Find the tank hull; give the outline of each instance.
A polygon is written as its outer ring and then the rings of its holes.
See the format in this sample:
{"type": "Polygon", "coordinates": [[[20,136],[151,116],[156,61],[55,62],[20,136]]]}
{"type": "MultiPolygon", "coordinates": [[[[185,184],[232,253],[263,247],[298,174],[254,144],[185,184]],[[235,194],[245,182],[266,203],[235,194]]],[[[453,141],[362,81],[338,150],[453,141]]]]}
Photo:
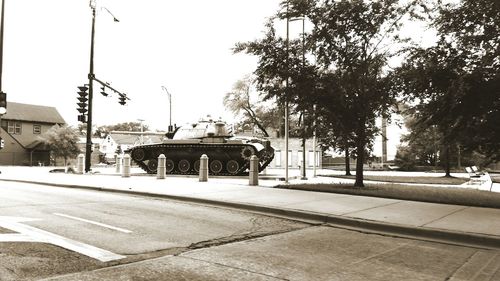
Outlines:
{"type": "Polygon", "coordinates": [[[208,166],[209,174],[224,176],[243,175],[247,174],[250,164],[250,157],[255,154],[259,159],[259,172],[265,169],[267,165],[271,162],[274,156],[274,149],[270,146],[269,142],[262,143],[258,142],[250,142],[239,140],[232,141],[222,140],[218,143],[213,140],[206,142],[202,140],[167,140],[162,143],[135,146],[128,151],[133,161],[146,172],[152,174],[157,173],[158,160],[158,156],[162,154],[166,156],[166,174],[178,174],[193,175],[199,173],[199,163],[200,157],[204,154],[208,156],[208,166]]]}

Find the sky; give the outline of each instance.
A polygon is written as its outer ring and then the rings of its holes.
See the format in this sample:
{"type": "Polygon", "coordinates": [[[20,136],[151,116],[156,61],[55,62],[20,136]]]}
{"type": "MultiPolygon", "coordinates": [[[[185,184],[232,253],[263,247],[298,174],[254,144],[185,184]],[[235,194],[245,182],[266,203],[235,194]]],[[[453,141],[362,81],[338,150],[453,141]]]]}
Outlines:
{"type": "MultiPolygon", "coordinates": [[[[94,72],[97,78],[126,94],[131,99],[126,106],[118,105],[118,95],[106,97],[99,94],[101,88],[95,83],[93,107],[93,124],[97,126],[142,120],[152,130],[166,130],[169,123],[169,100],[163,85],[172,96],[172,124],[182,125],[193,122],[207,115],[217,118],[221,117],[229,123],[234,122],[234,116],[223,108],[223,96],[230,91],[236,81],[253,72],[257,64],[257,58],[244,54],[233,54],[232,49],[237,42],[251,41],[263,36],[265,21],[278,10],[280,0],[184,0],[180,1],[154,0],[95,0],[97,8],[95,40],[94,72]],[[112,21],[115,16],[120,22],[112,21]]],[[[5,0],[5,15],[3,81],[2,90],[8,94],[8,101],[56,107],[68,125],[77,126],[77,87],[88,82],[91,30],[91,11],[88,0],[5,0]]],[[[393,159],[401,131],[396,125],[388,128],[389,138],[389,159],[393,159]]],[[[301,21],[290,23],[290,37],[298,37],[301,31],[301,21]]],[[[380,155],[380,145],[376,144],[374,153],[380,155]]],[[[287,31],[277,25],[277,31],[282,30],[284,37],[287,31]]]]}
{"type": "MultiPolygon", "coordinates": [[[[261,37],[266,19],[275,13],[279,5],[279,0],[185,0],[181,1],[147,0],[138,1],[122,0],[97,0],[94,69],[97,79],[111,83],[112,87],[127,94],[130,100],[126,106],[119,105],[117,96],[107,98],[99,94],[101,87],[94,86],[93,125],[108,125],[124,122],[133,122],[141,119],[152,129],[165,130],[169,123],[169,100],[163,86],[172,94],[172,124],[182,124],[195,121],[208,114],[216,118],[233,119],[232,114],[225,112],[222,101],[225,93],[229,92],[236,81],[251,73],[256,68],[256,58],[245,54],[234,54],[231,50],[237,42],[251,41],[261,37]],[[120,21],[115,23],[108,10],[120,21]]],[[[77,125],[77,87],[88,82],[90,57],[91,13],[88,0],[5,0],[5,17],[3,90],[8,93],[8,101],[51,106],[55,106],[69,125],[77,125]]]]}

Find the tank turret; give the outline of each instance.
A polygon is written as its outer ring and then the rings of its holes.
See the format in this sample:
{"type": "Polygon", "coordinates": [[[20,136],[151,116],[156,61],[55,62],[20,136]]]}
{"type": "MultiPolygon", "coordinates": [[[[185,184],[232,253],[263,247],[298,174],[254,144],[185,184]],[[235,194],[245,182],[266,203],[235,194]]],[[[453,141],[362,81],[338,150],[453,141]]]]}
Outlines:
{"type": "Polygon", "coordinates": [[[166,155],[166,171],[170,174],[197,174],[199,171],[199,160],[202,154],[206,154],[209,159],[209,173],[213,175],[242,175],[247,173],[249,168],[249,160],[252,155],[256,155],[259,159],[259,172],[263,170],[272,160],[274,156],[274,150],[271,146],[269,141],[264,139],[249,137],[242,137],[234,136],[230,127],[224,122],[220,120],[215,121],[211,119],[207,119],[191,124],[176,128],[174,131],[167,134],[168,138],[161,143],[142,145],[135,146],[128,151],[131,154],[132,160],[148,173],[156,173],[158,163],[157,160],[160,154],[166,155]]]}

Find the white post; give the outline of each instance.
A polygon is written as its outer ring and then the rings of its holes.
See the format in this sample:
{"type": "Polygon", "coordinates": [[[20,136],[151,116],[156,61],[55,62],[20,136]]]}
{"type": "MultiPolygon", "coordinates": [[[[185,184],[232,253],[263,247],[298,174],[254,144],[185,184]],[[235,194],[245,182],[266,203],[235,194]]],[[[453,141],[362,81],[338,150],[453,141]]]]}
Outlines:
{"type": "Polygon", "coordinates": [[[249,180],[249,184],[250,186],[254,186],[258,185],[258,176],[259,172],[258,170],[259,160],[257,156],[256,155],[252,155],[250,159],[250,163],[249,180]]]}
{"type": "Polygon", "coordinates": [[[317,157],[316,148],[317,144],[316,135],[316,114],[315,116],[316,109],[316,105],[313,105],[314,118],[313,131],[313,145],[312,143],[313,151],[313,177],[315,178],[317,175],[317,169],[316,171],[317,163],[317,157]]]}
{"type": "Polygon", "coordinates": [[[122,161],[122,157],[119,155],[117,155],[116,158],[116,168],[115,172],[118,173],[122,172],[121,171],[122,161]]]}
{"type": "Polygon", "coordinates": [[[199,178],[200,183],[201,182],[205,182],[208,181],[208,156],[205,154],[203,154],[200,158],[199,178]]]}
{"type": "Polygon", "coordinates": [[[130,177],[130,171],[131,159],[129,154],[125,154],[123,157],[122,178],[123,177],[130,177]]]}
{"type": "Polygon", "coordinates": [[[84,172],[84,156],[83,154],[79,154],[77,157],[77,174],[83,174],[84,172]]]}
{"type": "Polygon", "coordinates": [[[164,154],[160,154],[158,158],[157,176],[157,179],[165,179],[166,177],[166,158],[164,154]]]}

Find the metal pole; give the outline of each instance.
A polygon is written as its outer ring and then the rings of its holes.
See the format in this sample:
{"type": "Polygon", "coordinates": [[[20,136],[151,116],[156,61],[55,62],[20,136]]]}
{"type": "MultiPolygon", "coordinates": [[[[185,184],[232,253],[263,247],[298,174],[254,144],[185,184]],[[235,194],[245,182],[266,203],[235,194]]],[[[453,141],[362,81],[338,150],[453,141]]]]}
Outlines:
{"type": "Polygon", "coordinates": [[[89,173],[91,165],[91,159],[92,139],[91,141],[92,133],[92,109],[93,89],[94,67],[94,46],[95,24],[95,16],[96,14],[95,7],[90,4],[92,11],[92,24],[91,39],[90,62],[90,67],[88,76],[89,82],[88,110],[87,127],[86,145],[85,162],[85,172],[89,173]]]}
{"type": "MultiPolygon", "coordinates": [[[[305,113],[304,113],[302,122],[303,130],[303,136],[302,140],[303,152],[302,158],[303,156],[302,173],[302,180],[307,180],[306,171],[306,134],[305,129],[306,131],[305,120],[305,113]]],[[[305,64],[305,14],[302,19],[302,70],[304,70],[305,64]]]]}
{"type": "Polygon", "coordinates": [[[386,118],[382,116],[382,126],[381,124],[382,130],[382,151],[381,164],[381,168],[384,168],[384,164],[385,166],[387,163],[387,120],[386,118]]]}
{"type": "MultiPolygon", "coordinates": [[[[288,182],[289,173],[288,164],[289,158],[288,160],[289,142],[289,124],[288,99],[288,88],[289,86],[288,71],[286,75],[285,88],[285,184],[289,183],[288,182]]],[[[289,45],[289,23],[288,6],[288,2],[287,0],[287,5],[286,10],[287,8],[286,23],[286,62],[287,72],[288,70],[288,59],[289,45]]]]}
{"type": "MultiPolygon", "coordinates": [[[[3,57],[4,29],[4,15],[5,5],[4,1],[6,0],[2,0],[1,23],[0,21],[0,92],[4,92],[2,90],[2,84],[3,66],[3,57]]],[[[3,114],[4,113],[0,113],[0,125],[1,123],[1,118],[3,114]]]]}
{"type": "Polygon", "coordinates": [[[4,29],[4,15],[5,5],[4,1],[6,0],[2,0],[1,23],[0,21],[0,93],[2,90],[2,83],[3,65],[3,57],[4,29]]]}
{"type": "Polygon", "coordinates": [[[169,101],[169,125],[168,130],[169,132],[173,131],[172,124],[172,97],[168,90],[165,86],[162,86],[162,89],[167,93],[169,101]]]}

